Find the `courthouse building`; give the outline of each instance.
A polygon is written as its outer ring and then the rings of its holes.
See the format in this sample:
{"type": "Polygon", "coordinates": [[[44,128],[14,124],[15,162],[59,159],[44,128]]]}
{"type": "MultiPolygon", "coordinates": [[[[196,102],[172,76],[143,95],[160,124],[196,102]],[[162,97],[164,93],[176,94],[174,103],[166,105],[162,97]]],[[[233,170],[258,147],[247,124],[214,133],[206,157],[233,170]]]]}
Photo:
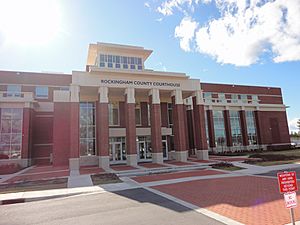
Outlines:
{"type": "Polygon", "coordinates": [[[74,71],[70,74],[59,74],[4,71],[0,71],[0,164],[15,162],[23,166],[36,164],[69,165],[71,169],[77,169],[82,165],[98,165],[106,170],[112,164],[126,164],[134,166],[139,162],[149,162],[161,163],[165,160],[185,161],[191,156],[206,160],[211,153],[260,149],[287,148],[290,143],[285,107],[280,88],[207,83],[203,83],[182,73],[154,71],[145,68],[144,63],[153,51],[140,47],[101,43],[89,44],[86,71],[74,71]]]}

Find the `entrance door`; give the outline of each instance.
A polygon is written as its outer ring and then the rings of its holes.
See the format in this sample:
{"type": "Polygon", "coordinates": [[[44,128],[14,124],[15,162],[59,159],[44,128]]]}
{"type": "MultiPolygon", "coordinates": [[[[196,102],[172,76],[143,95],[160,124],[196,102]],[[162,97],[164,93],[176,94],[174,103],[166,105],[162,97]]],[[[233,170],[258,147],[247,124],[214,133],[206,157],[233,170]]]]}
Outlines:
{"type": "Polygon", "coordinates": [[[151,143],[144,141],[138,141],[137,144],[137,148],[139,156],[139,161],[150,161],[152,157],[152,154],[151,143]]]}
{"type": "Polygon", "coordinates": [[[139,141],[138,143],[137,150],[138,148],[139,157],[141,160],[146,159],[146,145],[145,141],[139,141]]]}
{"type": "Polygon", "coordinates": [[[111,143],[110,144],[110,159],[112,162],[113,163],[118,163],[124,161],[126,158],[125,154],[122,148],[122,142],[113,142],[111,143]]]}
{"type": "Polygon", "coordinates": [[[167,140],[162,140],[162,144],[163,156],[164,159],[168,159],[168,149],[167,140]]]}

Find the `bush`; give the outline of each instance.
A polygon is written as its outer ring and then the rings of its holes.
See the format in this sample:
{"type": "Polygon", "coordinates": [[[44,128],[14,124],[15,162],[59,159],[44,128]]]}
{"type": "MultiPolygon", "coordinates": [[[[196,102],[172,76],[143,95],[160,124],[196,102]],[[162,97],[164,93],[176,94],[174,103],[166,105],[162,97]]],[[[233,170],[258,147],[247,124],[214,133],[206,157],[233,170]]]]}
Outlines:
{"type": "Polygon", "coordinates": [[[219,168],[229,167],[233,167],[234,165],[232,163],[228,162],[221,162],[219,163],[214,164],[213,163],[212,168],[218,169],[219,168]]]}

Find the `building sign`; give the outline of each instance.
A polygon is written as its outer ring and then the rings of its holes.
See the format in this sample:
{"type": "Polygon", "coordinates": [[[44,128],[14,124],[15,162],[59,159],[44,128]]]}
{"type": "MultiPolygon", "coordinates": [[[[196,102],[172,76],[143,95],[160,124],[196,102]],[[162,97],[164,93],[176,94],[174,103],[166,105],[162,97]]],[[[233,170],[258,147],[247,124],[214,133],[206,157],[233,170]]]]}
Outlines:
{"type": "Polygon", "coordinates": [[[293,208],[297,207],[297,197],[296,192],[291,192],[287,193],[284,193],[284,197],[286,208],[293,208]]]}
{"type": "Polygon", "coordinates": [[[296,191],[298,190],[297,182],[296,173],[295,171],[290,171],[288,172],[281,172],[277,173],[277,176],[279,185],[279,189],[280,193],[284,193],[296,191]]]}
{"type": "Polygon", "coordinates": [[[141,86],[158,87],[180,87],[180,83],[167,82],[155,81],[148,81],[130,80],[116,80],[106,79],[102,79],[101,82],[103,84],[124,85],[130,85],[141,86]]]}

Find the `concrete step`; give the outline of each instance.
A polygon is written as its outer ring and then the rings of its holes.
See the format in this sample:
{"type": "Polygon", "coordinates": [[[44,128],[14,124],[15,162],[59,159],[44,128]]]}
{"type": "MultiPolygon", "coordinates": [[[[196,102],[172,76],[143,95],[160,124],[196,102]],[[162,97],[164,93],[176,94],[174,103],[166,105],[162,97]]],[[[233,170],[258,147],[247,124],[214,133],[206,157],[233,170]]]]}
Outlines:
{"type": "Polygon", "coordinates": [[[155,168],[139,169],[135,170],[119,171],[114,172],[117,176],[121,177],[140,176],[147,175],[164,173],[189,171],[194,170],[211,168],[207,165],[186,165],[184,166],[175,166],[155,168]]]}

